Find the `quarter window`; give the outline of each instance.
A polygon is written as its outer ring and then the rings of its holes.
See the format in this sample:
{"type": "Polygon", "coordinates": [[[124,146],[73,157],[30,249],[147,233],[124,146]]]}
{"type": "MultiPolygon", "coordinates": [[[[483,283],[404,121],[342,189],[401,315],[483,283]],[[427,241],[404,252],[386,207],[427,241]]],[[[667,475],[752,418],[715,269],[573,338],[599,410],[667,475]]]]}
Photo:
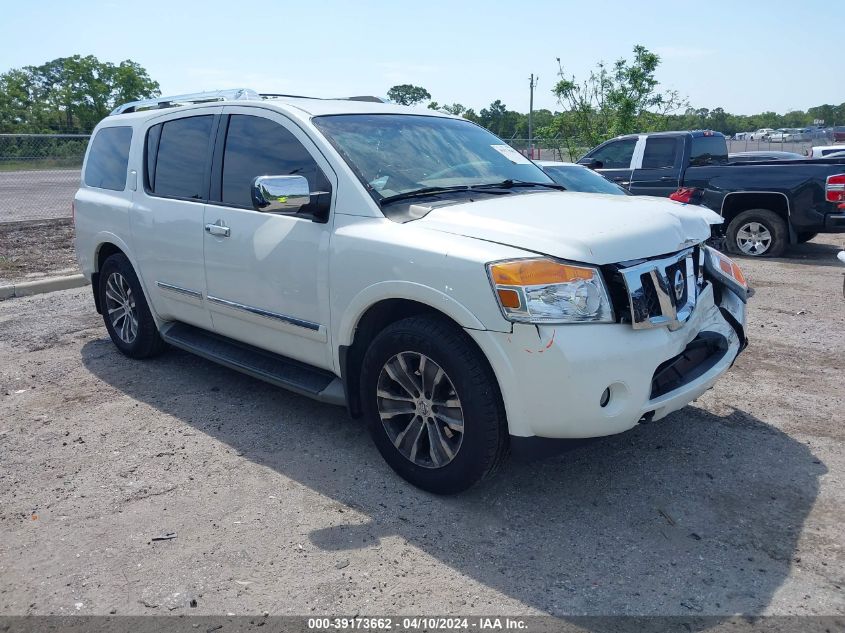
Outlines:
{"type": "Polygon", "coordinates": [[[207,195],[207,175],[210,156],[209,149],[214,115],[204,115],[171,120],[150,129],[147,136],[147,184],[152,193],[157,195],[193,199],[205,199],[207,195]]]}
{"type": "Polygon", "coordinates": [[[677,149],[679,145],[679,139],[675,138],[651,137],[646,140],[642,163],[642,169],[674,167],[677,149]]]}
{"type": "Polygon", "coordinates": [[[617,168],[621,169],[630,167],[635,147],[637,142],[637,138],[632,138],[611,142],[597,150],[589,157],[602,163],[602,168],[607,169],[617,168]]]}
{"type": "Polygon", "coordinates": [[[87,186],[120,191],[125,190],[130,145],[132,136],[132,127],[107,127],[99,130],[92,141],[84,176],[84,181],[87,186]]]}
{"type": "MultiPolygon", "coordinates": [[[[321,170],[308,151],[288,130],[278,123],[266,118],[247,115],[232,115],[229,122],[224,151],[222,177],[222,203],[252,208],[251,190],[253,181],[257,176],[272,175],[301,175],[307,179],[312,192],[324,192],[329,190],[329,184],[321,170]]],[[[303,210],[307,214],[311,205],[307,205],[303,210]]]]}

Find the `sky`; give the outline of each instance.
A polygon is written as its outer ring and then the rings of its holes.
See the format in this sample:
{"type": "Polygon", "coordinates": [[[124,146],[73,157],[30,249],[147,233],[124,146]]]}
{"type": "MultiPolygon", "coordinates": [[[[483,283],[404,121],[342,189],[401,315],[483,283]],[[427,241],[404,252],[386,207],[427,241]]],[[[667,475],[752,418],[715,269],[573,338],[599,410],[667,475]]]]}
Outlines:
{"type": "Polygon", "coordinates": [[[530,2],[488,0],[356,1],[183,0],[130,2],[80,0],[15,2],[2,0],[0,27],[0,72],[79,53],[115,63],[127,58],[140,63],[161,86],[163,95],[246,86],[255,90],[316,96],[385,95],[391,86],[405,82],[425,87],[440,104],[459,102],[478,111],[497,98],[518,112],[529,110],[529,74],[539,75],[534,108],[557,108],[551,90],[556,80],[558,56],[567,74],[584,78],[597,63],[630,56],[638,43],[662,56],[656,76],[664,88],[678,90],[694,107],[721,108],[738,115],[771,110],[780,113],[826,103],[845,103],[845,84],[836,70],[842,55],[841,38],[832,36],[829,27],[837,3],[831,1],[711,0],[707,2],[534,0],[530,2]]]}

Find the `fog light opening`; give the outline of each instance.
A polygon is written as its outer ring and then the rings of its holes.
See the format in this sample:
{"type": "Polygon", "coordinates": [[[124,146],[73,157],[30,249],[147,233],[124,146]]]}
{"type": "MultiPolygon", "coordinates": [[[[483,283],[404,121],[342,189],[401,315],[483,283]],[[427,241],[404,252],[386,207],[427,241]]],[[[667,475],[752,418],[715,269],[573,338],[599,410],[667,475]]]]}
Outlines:
{"type": "Polygon", "coordinates": [[[600,406],[603,408],[609,404],[611,395],[611,391],[608,386],[603,392],[600,398],[600,406]]]}

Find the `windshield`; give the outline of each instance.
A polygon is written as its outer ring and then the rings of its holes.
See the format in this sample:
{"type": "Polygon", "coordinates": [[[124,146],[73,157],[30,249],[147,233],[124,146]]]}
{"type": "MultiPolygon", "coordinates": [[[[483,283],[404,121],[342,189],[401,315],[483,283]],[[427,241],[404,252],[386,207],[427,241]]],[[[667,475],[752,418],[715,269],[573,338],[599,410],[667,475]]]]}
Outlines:
{"type": "Polygon", "coordinates": [[[339,152],[377,201],[428,188],[476,186],[510,181],[554,184],[552,180],[537,166],[490,132],[468,121],[434,116],[395,114],[364,114],[360,115],[335,115],[315,117],[313,122],[339,152]]]}
{"type": "Polygon", "coordinates": [[[564,186],[568,191],[622,195],[629,194],[626,190],[608,180],[603,176],[585,167],[570,165],[550,165],[542,167],[554,181],[564,186]]]}

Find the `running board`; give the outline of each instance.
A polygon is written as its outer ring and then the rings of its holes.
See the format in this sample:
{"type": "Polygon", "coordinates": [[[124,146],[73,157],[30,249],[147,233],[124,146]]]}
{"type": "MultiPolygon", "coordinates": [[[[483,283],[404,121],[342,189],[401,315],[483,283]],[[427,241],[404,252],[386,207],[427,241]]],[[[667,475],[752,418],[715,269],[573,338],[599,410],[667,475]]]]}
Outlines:
{"type": "Polygon", "coordinates": [[[235,340],[182,323],[170,323],[161,328],[160,335],[169,344],[255,378],[326,403],[345,406],[346,402],[342,381],[332,373],[235,340]]]}

